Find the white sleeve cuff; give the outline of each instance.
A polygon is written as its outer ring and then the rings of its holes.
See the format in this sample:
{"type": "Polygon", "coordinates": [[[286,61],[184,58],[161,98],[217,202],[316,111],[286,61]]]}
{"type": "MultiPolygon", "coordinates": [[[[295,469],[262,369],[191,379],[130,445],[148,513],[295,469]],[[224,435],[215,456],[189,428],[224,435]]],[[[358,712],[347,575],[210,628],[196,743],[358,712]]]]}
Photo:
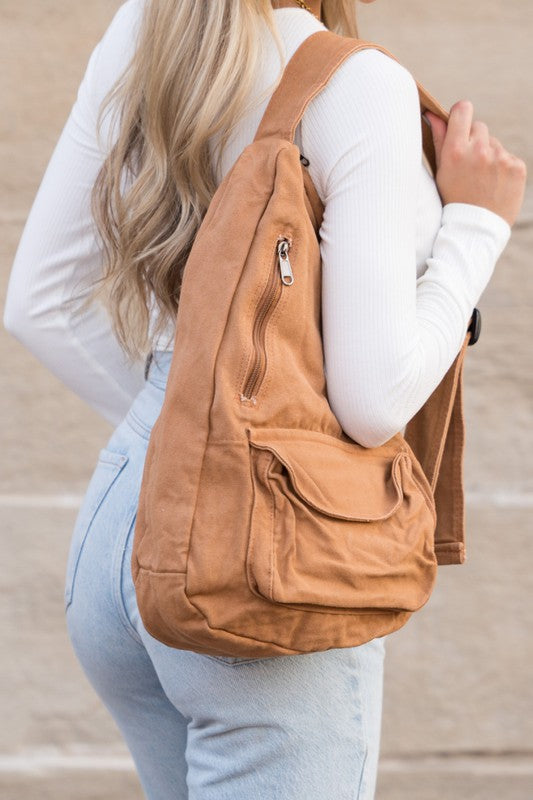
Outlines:
{"type": "Polygon", "coordinates": [[[483,206],[468,203],[452,202],[444,205],[442,215],[442,224],[449,223],[464,225],[474,231],[487,235],[492,238],[494,261],[498,259],[508,242],[511,235],[511,225],[500,215],[483,206]]]}

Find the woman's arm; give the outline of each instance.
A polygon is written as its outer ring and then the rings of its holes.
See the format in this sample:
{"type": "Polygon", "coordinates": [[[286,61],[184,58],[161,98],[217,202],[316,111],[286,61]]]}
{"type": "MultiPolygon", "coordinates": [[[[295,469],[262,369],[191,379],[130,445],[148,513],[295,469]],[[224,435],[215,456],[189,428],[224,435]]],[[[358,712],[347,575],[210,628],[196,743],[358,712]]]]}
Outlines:
{"type": "Polygon", "coordinates": [[[25,225],[12,268],[4,314],[4,326],[62,381],[112,424],[120,421],[143,382],[143,365],[128,363],[112,331],[109,319],[100,305],[92,304],[84,311],[82,305],[91,284],[102,272],[102,253],[95,237],[90,209],[90,190],[104,158],[96,140],[96,114],[101,100],[129,59],[139,8],[139,0],[131,0],[120,7],[107,31],[92,53],[75,102],[49,162],[25,225]]]}
{"type": "Polygon", "coordinates": [[[510,237],[510,226],[502,217],[483,207],[460,203],[446,204],[425,273],[416,279],[416,231],[418,194],[422,154],[419,100],[415,80],[405,68],[378,50],[366,50],[350,56],[308,108],[302,130],[304,153],[310,160],[311,174],[326,205],[321,231],[323,328],[325,367],[330,405],[346,433],[365,447],[378,446],[402,429],[434,391],[460,350],[473,309],[489,281],[497,260],[510,237]]]}

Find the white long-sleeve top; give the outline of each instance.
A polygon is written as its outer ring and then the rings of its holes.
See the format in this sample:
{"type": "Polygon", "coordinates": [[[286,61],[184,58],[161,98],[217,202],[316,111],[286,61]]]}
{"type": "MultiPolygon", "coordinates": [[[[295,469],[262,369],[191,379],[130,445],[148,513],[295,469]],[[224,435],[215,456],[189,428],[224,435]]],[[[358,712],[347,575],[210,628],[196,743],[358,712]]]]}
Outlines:
{"type": "MultiPolygon", "coordinates": [[[[405,426],[441,381],[461,347],[472,311],[486,286],[511,233],[510,225],[499,215],[483,207],[464,203],[448,203],[443,207],[434,180],[422,161],[419,101],[414,78],[406,68],[379,51],[370,49],[351,54],[309,105],[296,132],[296,142],[310,163],[309,171],[325,208],[321,236],[324,366],[330,405],[346,434],[367,448],[380,445],[405,426]]],[[[96,116],[100,102],[132,55],[144,0],[126,0],[91,55],[74,104],[50,160],[26,222],[13,264],[4,316],[4,326],[68,386],[114,425],[120,421],[143,382],[143,363],[129,364],[114,336],[106,314],[98,304],[82,310],[83,291],[101,272],[103,256],[96,238],[90,210],[90,189],[115,134],[110,127],[99,142],[96,133],[96,116]]],[[[324,27],[314,16],[298,6],[274,10],[288,59],[307,36],[324,27]]],[[[269,96],[243,117],[224,152],[220,181],[252,139],[268,102],[269,96]]],[[[258,95],[275,80],[280,67],[277,49],[265,25],[262,60],[253,91],[258,95]]],[[[171,330],[157,348],[170,348],[173,339],[171,330]]]]}

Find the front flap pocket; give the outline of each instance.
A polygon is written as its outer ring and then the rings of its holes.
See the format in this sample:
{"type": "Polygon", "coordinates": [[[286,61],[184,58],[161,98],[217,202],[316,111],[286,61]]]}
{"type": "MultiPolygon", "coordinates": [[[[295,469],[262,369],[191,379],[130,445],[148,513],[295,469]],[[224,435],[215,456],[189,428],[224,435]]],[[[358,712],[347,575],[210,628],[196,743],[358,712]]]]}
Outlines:
{"type": "Polygon", "coordinates": [[[355,521],[376,521],[388,518],[397,510],[403,499],[401,480],[400,461],[405,451],[396,452],[365,449],[359,445],[344,442],[332,436],[313,431],[294,431],[290,429],[250,429],[249,440],[254,448],[271,451],[289,473],[293,488],[300,497],[323,514],[355,521]]]}
{"type": "Polygon", "coordinates": [[[434,517],[425,496],[413,478],[411,458],[407,450],[389,445],[377,448],[367,448],[320,432],[275,428],[249,429],[248,434],[253,498],[250,535],[247,553],[248,582],[252,591],[274,602],[311,605],[316,610],[353,609],[370,611],[374,609],[415,610],[427,600],[436,575],[436,561],[433,547],[434,517]]]}

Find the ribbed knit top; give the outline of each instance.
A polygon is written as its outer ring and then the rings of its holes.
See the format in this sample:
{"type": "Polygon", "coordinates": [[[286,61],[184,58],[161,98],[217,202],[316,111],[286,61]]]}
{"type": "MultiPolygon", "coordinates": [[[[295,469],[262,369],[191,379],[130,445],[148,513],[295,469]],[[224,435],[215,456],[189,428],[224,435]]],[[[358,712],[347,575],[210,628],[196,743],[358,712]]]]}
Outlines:
{"type": "MultiPolygon", "coordinates": [[[[414,78],[406,68],[379,51],[370,49],[350,55],[309,105],[296,132],[296,142],[309,162],[309,171],[325,208],[321,231],[323,340],[328,399],[345,432],[365,447],[378,446],[400,430],[430,396],[450,366],[462,345],[470,317],[512,232],[507,221],[484,207],[462,203],[442,204],[434,181],[422,161],[419,101],[414,78]]],[[[94,235],[89,204],[91,187],[107,150],[96,140],[96,119],[99,103],[130,57],[143,0],[129,0],[122,5],[92,53],[75,102],[52,155],[26,223],[14,261],[4,317],[5,325],[60,379],[114,425],[120,421],[143,382],[143,363],[129,364],[113,335],[108,317],[98,305],[82,310],[81,300],[69,301],[101,273],[102,255],[94,235]]],[[[305,9],[288,7],[274,10],[288,59],[305,38],[324,26],[305,9]]],[[[224,151],[220,181],[252,139],[268,102],[268,96],[241,119],[224,151]]],[[[276,47],[265,26],[262,59],[253,90],[255,97],[275,81],[280,65],[276,47]]],[[[161,350],[172,346],[173,329],[157,345],[161,350]]]]}

